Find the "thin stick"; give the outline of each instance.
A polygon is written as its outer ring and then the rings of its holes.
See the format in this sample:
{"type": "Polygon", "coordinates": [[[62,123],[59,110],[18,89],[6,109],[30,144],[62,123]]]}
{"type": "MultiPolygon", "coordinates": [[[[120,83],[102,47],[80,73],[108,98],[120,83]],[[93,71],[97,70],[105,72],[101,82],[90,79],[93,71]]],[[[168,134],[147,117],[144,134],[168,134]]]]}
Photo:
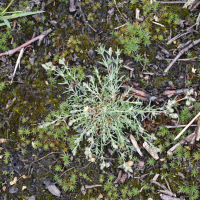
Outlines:
{"type": "Polygon", "coordinates": [[[182,3],[186,3],[188,1],[154,1],[162,4],[169,4],[182,3]]]}
{"type": "Polygon", "coordinates": [[[171,189],[167,180],[166,179],[165,177],[164,179],[167,185],[170,192],[172,193],[171,189]]]}
{"type": "Polygon", "coordinates": [[[128,24],[128,22],[118,27],[117,27],[113,29],[118,29],[128,24]]]}
{"type": "Polygon", "coordinates": [[[200,42],[200,39],[196,40],[187,46],[179,52],[179,53],[174,59],[168,66],[164,71],[164,74],[168,72],[169,70],[178,59],[186,52],[191,48],[200,42]]]}
{"type": "Polygon", "coordinates": [[[72,167],[72,168],[66,170],[58,177],[60,178],[68,171],[69,171],[75,168],[76,167],[72,167]]]}
{"type": "Polygon", "coordinates": [[[39,161],[52,154],[58,153],[61,154],[63,152],[52,152],[48,154],[35,161],[32,162],[29,167],[28,173],[29,175],[30,168],[32,164],[39,161]]]}
{"type": "Polygon", "coordinates": [[[172,38],[167,42],[167,45],[171,44],[173,41],[189,33],[191,33],[191,31],[186,32],[181,34],[179,34],[172,38]]]}
{"type": "MultiPolygon", "coordinates": [[[[198,57],[195,57],[191,58],[179,59],[176,61],[185,61],[183,62],[188,61],[197,61],[195,59],[199,58],[198,57]]],[[[167,60],[174,60],[172,59],[164,59],[167,60]]]]}
{"type": "Polygon", "coordinates": [[[3,53],[0,53],[0,57],[4,56],[8,56],[6,55],[10,56],[16,52],[27,46],[32,43],[38,40],[39,40],[39,46],[41,42],[44,37],[51,32],[52,32],[52,29],[51,28],[45,31],[40,35],[32,39],[18,47],[14,49],[7,51],[3,53]]]}
{"type": "Polygon", "coordinates": [[[115,5],[118,11],[125,21],[128,22],[124,17],[118,8],[118,7],[115,0],[114,1],[115,5]]]}
{"type": "Polygon", "coordinates": [[[174,140],[178,139],[189,127],[200,115],[200,111],[190,122],[180,133],[176,136],[174,140]]]}
{"type": "MultiPolygon", "coordinates": [[[[168,129],[173,128],[182,128],[188,126],[186,125],[176,125],[174,126],[165,126],[165,128],[170,128],[168,129]]],[[[198,125],[193,124],[195,125],[191,125],[191,126],[196,127],[198,125]]]]}
{"type": "Polygon", "coordinates": [[[12,83],[16,72],[18,65],[20,70],[20,61],[22,57],[24,52],[24,48],[23,47],[20,51],[17,61],[15,67],[14,72],[12,76],[12,79],[10,84],[12,84],[12,83]]]}
{"type": "Polygon", "coordinates": [[[157,22],[152,21],[152,23],[153,23],[162,27],[166,27],[164,25],[157,22]]]}

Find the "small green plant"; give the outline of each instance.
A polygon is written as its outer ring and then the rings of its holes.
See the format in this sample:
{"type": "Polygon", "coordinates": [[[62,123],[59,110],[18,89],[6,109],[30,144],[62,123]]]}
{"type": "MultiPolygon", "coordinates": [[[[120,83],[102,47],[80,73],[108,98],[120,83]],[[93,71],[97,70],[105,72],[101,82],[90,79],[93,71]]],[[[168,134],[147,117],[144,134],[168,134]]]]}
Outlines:
{"type": "Polygon", "coordinates": [[[6,12],[12,3],[14,1],[12,0],[11,1],[7,7],[0,13],[0,20],[4,22],[2,23],[0,23],[0,27],[1,26],[7,25],[10,29],[11,28],[9,20],[12,19],[20,17],[29,16],[27,15],[32,15],[44,12],[44,11],[28,12],[24,12],[27,10],[22,11],[6,12]],[[12,14],[10,15],[4,16],[7,14],[12,14]]]}
{"type": "Polygon", "coordinates": [[[119,93],[122,88],[121,81],[123,79],[118,77],[120,68],[119,63],[119,57],[121,52],[118,48],[116,52],[116,58],[113,57],[111,48],[107,51],[102,46],[98,49],[98,53],[103,56],[103,62],[99,63],[106,67],[108,74],[102,78],[96,68],[94,74],[96,75],[96,79],[92,76],[90,77],[88,82],[82,82],[82,78],[77,78],[76,73],[71,70],[65,63],[63,59],[58,62],[62,65],[62,69],[58,69],[50,62],[42,65],[47,71],[51,70],[64,79],[64,84],[68,85],[66,92],[70,94],[66,103],[69,107],[62,108],[53,116],[55,120],[46,122],[41,125],[40,128],[44,128],[57,122],[64,122],[68,117],[68,125],[72,127],[78,133],[73,138],[71,142],[71,146],[73,154],[76,155],[76,154],[81,142],[85,139],[87,140],[87,144],[85,148],[85,156],[91,161],[95,160],[95,156],[101,160],[101,169],[102,169],[111,165],[105,162],[104,157],[105,147],[110,146],[114,151],[122,149],[118,153],[123,160],[123,165],[127,170],[131,170],[131,167],[126,166],[125,159],[134,149],[130,144],[127,137],[124,133],[124,129],[134,130],[136,139],[142,138],[145,140],[151,139],[151,135],[147,134],[137,117],[139,117],[143,120],[147,113],[151,113],[152,118],[161,112],[165,112],[163,108],[157,109],[153,108],[150,104],[145,108],[139,100],[131,100],[128,97],[129,89],[123,93],[119,93]]]}
{"type": "Polygon", "coordinates": [[[5,82],[1,82],[0,85],[0,91],[1,91],[6,87],[6,83],[5,82]]]}
{"type": "Polygon", "coordinates": [[[195,169],[193,169],[191,173],[192,175],[192,176],[196,177],[196,176],[198,173],[199,172],[195,169]]]}
{"type": "Polygon", "coordinates": [[[155,165],[155,160],[153,158],[149,158],[147,161],[148,165],[153,166],[155,165]]]}

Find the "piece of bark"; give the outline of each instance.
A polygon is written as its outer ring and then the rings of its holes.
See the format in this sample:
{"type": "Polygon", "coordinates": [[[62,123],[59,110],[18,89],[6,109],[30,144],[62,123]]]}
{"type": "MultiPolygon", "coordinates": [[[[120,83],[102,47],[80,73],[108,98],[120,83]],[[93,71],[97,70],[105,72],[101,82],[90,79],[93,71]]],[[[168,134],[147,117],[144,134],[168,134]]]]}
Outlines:
{"type": "Polygon", "coordinates": [[[187,93],[188,89],[189,90],[191,89],[186,88],[182,89],[172,90],[172,89],[164,91],[163,94],[164,95],[166,95],[168,97],[172,97],[174,95],[182,94],[183,93],[187,93]]]}
{"type": "Polygon", "coordinates": [[[120,183],[124,183],[127,178],[128,178],[128,174],[126,173],[124,173],[121,177],[119,181],[120,183]]]}
{"type": "Polygon", "coordinates": [[[75,8],[74,0],[70,0],[69,5],[69,11],[72,12],[76,11],[76,6],[75,8]]]}
{"type": "Polygon", "coordinates": [[[180,198],[172,197],[164,194],[160,194],[161,199],[164,200],[182,200],[180,198]]]}
{"type": "Polygon", "coordinates": [[[159,159],[159,157],[157,153],[157,152],[154,151],[146,141],[143,143],[143,146],[154,159],[157,160],[159,159]]]}
{"type": "Polygon", "coordinates": [[[184,139],[183,139],[180,141],[166,152],[168,153],[166,154],[170,155],[172,151],[173,152],[178,146],[185,144],[186,142],[190,143],[193,139],[194,136],[195,138],[196,133],[195,132],[191,134],[184,139]]]}
{"type": "Polygon", "coordinates": [[[144,168],[145,163],[143,163],[145,162],[140,160],[139,159],[138,164],[135,170],[135,171],[139,171],[144,168]]]}
{"type": "Polygon", "coordinates": [[[117,179],[113,182],[114,184],[119,183],[117,182],[121,179],[122,175],[122,170],[120,170],[118,174],[118,175],[117,179]]]}
{"type": "Polygon", "coordinates": [[[155,181],[156,181],[160,174],[156,174],[152,180],[155,181]]]}
{"type": "Polygon", "coordinates": [[[183,175],[181,172],[178,172],[178,176],[179,176],[183,179],[185,179],[184,173],[183,175]]]}
{"type": "Polygon", "coordinates": [[[162,188],[165,190],[168,190],[165,185],[162,184],[156,181],[155,182],[152,178],[151,183],[153,183],[162,188]]]}
{"type": "Polygon", "coordinates": [[[158,190],[159,192],[173,197],[175,197],[177,196],[168,190],[158,190]]]}
{"type": "Polygon", "coordinates": [[[197,124],[198,128],[197,126],[196,135],[196,141],[199,141],[200,139],[200,119],[199,117],[197,124]]]}
{"type": "Polygon", "coordinates": [[[142,156],[143,156],[142,152],[141,152],[136,140],[135,140],[134,136],[130,134],[130,139],[134,147],[141,157],[142,156]]]}
{"type": "Polygon", "coordinates": [[[143,101],[151,100],[152,101],[164,101],[164,99],[159,97],[153,96],[150,95],[143,91],[133,88],[130,89],[130,86],[126,84],[123,84],[123,88],[124,86],[125,90],[129,90],[129,94],[132,95],[134,95],[135,98],[138,98],[143,101]]]}

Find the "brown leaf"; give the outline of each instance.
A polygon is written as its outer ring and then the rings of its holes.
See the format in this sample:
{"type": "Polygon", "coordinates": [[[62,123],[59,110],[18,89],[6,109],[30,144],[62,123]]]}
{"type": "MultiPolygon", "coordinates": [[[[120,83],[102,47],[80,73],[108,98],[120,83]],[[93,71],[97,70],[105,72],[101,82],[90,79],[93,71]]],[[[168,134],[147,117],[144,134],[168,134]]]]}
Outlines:
{"type": "Polygon", "coordinates": [[[3,185],[2,189],[5,193],[6,187],[7,186],[4,186],[3,185]]]}
{"type": "Polygon", "coordinates": [[[124,183],[128,176],[127,172],[126,174],[125,172],[120,179],[119,182],[124,183]]]}
{"type": "Polygon", "coordinates": [[[3,143],[7,141],[6,139],[2,138],[0,139],[0,143],[3,143]]]}
{"type": "Polygon", "coordinates": [[[102,197],[104,196],[100,193],[98,197],[100,199],[104,198],[102,197]]]}
{"type": "Polygon", "coordinates": [[[13,181],[10,182],[10,185],[12,185],[16,184],[17,180],[17,177],[14,177],[13,181]]]}
{"type": "Polygon", "coordinates": [[[143,156],[142,152],[141,152],[136,140],[135,140],[134,136],[130,134],[130,139],[134,147],[141,157],[142,156],[143,156]]]}

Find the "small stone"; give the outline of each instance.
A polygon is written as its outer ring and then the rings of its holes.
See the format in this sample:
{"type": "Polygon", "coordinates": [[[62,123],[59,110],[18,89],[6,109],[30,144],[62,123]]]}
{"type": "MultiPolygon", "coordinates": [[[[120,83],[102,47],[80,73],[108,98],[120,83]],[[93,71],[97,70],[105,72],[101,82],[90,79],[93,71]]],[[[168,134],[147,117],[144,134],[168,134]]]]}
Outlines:
{"type": "Polygon", "coordinates": [[[18,188],[14,186],[13,186],[9,189],[9,193],[13,194],[18,192],[18,188]]]}
{"type": "Polygon", "coordinates": [[[28,200],[35,200],[35,196],[34,195],[30,197],[29,196],[28,200]]]}

